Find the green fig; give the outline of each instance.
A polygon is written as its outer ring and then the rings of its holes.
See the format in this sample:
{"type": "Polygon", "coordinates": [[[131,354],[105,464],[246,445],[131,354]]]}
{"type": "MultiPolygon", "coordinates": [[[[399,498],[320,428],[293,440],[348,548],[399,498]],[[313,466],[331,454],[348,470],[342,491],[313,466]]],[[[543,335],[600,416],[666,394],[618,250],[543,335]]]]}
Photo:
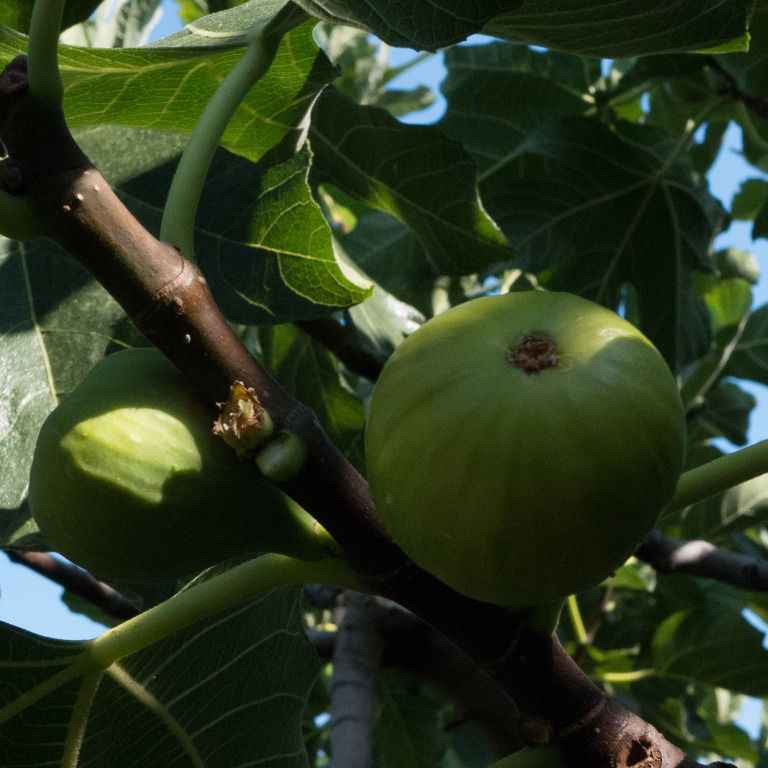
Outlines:
{"type": "Polygon", "coordinates": [[[327,533],[300,507],[265,478],[252,463],[244,459],[213,434],[214,415],[207,410],[179,371],[155,348],[141,348],[114,353],[96,364],[76,389],[59,404],[44,422],[38,438],[30,475],[29,502],[32,514],[50,547],[102,579],[139,583],[185,576],[234,556],[269,551],[310,559],[321,557],[331,540],[327,533]]]}
{"type": "Polygon", "coordinates": [[[370,489],[385,528],[411,559],[459,592],[479,600],[510,606],[542,605],[597,584],[619,567],[649,532],[673,493],[683,465],[685,434],[684,417],[676,382],[660,353],[638,329],[608,309],[571,294],[531,291],[470,300],[428,321],[393,352],[374,387],[366,433],[366,454],[370,489]]]}

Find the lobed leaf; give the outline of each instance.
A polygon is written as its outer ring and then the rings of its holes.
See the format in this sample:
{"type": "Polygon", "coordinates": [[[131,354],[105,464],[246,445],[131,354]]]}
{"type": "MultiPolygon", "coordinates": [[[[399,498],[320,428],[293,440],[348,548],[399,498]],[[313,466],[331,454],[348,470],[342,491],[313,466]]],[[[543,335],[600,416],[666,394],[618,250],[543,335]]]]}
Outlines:
{"type": "Polygon", "coordinates": [[[233,321],[243,323],[274,323],[314,318],[328,314],[332,309],[356,304],[370,294],[370,288],[355,281],[340,266],[334,253],[331,231],[312,195],[308,182],[309,156],[305,149],[284,161],[267,167],[257,166],[230,155],[221,155],[210,171],[198,213],[196,254],[199,263],[223,312],[233,321]]]}
{"type": "MultiPolygon", "coordinates": [[[[207,45],[200,47],[146,47],[138,49],[91,49],[63,46],[59,47],[59,64],[64,84],[64,113],[71,128],[102,124],[119,125],[189,134],[214,91],[241,55],[241,50],[229,50],[228,38],[205,38],[207,45]]],[[[306,23],[287,34],[282,41],[271,69],[250,92],[233,117],[221,142],[232,152],[256,160],[282,140],[286,134],[296,130],[320,88],[333,78],[334,70],[324,55],[319,53],[312,36],[312,23],[306,23]]],[[[0,67],[26,49],[26,37],[0,25],[0,67]]]]}
{"type": "Polygon", "coordinates": [[[448,103],[446,115],[437,127],[464,143],[478,163],[481,198],[520,256],[519,266],[538,275],[545,287],[578,293],[615,308],[627,284],[634,288],[632,303],[637,322],[672,364],[697,358],[706,348],[706,331],[701,328],[702,314],[692,280],[692,270],[711,271],[709,244],[723,214],[672,138],[660,130],[615,119],[609,114],[595,120],[596,92],[601,86],[599,70],[586,66],[580,70],[574,57],[518,52],[506,44],[459,48],[446,55],[449,74],[443,87],[448,103]],[[688,348],[680,340],[691,339],[694,343],[688,348]]]}
{"type": "Polygon", "coordinates": [[[483,32],[495,36],[573,53],[616,58],[672,51],[690,51],[706,49],[746,50],[745,30],[751,5],[743,0],[688,0],[670,5],[647,0],[623,0],[616,2],[585,0],[486,0],[458,6],[448,0],[395,2],[376,7],[367,0],[299,0],[299,5],[315,17],[336,24],[345,24],[365,29],[390,44],[424,50],[433,50],[460,42],[475,33],[483,32]]]}
{"type": "Polygon", "coordinates": [[[519,4],[520,0],[481,0],[468,4],[457,4],[451,0],[399,0],[382,5],[363,0],[296,0],[298,4],[314,17],[335,24],[348,25],[366,30],[391,45],[433,51],[464,39],[473,33],[480,32],[485,24],[498,14],[519,4]]]}
{"type": "Polygon", "coordinates": [[[477,193],[474,165],[458,143],[447,139],[432,127],[403,125],[382,109],[357,105],[333,89],[326,89],[316,103],[313,110],[309,139],[313,160],[313,178],[318,182],[329,182],[374,208],[392,214],[412,230],[420,242],[430,262],[439,273],[454,275],[467,274],[513,257],[499,230],[482,208],[477,193]]]}
{"type": "Polygon", "coordinates": [[[751,4],[742,0],[687,0],[675,3],[659,3],[654,0],[624,0],[595,2],[591,0],[524,0],[509,10],[503,12],[484,28],[486,33],[507,39],[583,55],[617,58],[677,51],[684,52],[707,49],[746,50],[747,44],[746,30],[751,4]]]}
{"type": "Polygon", "coordinates": [[[761,384],[768,384],[768,305],[764,305],[752,312],[741,336],[729,360],[726,370],[726,374],[734,377],[751,380],[761,384]]]}
{"type": "Polygon", "coordinates": [[[656,630],[653,643],[653,652],[657,670],[662,674],[681,677],[749,695],[764,696],[768,693],[768,652],[763,646],[763,635],[743,618],[738,605],[710,602],[676,612],[667,618],[656,630]]]}
{"type": "Polygon", "coordinates": [[[260,599],[198,623],[116,663],[103,672],[83,663],[84,643],[51,640],[5,625],[0,625],[0,668],[4,684],[0,691],[0,765],[59,765],[73,759],[79,741],[78,767],[106,765],[117,767],[181,763],[226,768],[241,763],[245,754],[287,768],[307,766],[300,721],[318,670],[317,660],[303,633],[297,589],[280,589],[260,599]]]}

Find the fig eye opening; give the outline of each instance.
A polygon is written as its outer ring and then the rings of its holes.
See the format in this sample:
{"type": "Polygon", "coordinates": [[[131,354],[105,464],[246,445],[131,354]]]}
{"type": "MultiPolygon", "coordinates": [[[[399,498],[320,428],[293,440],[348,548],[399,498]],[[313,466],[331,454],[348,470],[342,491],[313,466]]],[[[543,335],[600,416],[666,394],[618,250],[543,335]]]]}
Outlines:
{"type": "Polygon", "coordinates": [[[538,373],[548,368],[556,367],[558,363],[558,352],[556,344],[550,336],[543,332],[532,332],[521,336],[516,344],[509,344],[507,361],[527,374],[533,374],[538,373]]]}

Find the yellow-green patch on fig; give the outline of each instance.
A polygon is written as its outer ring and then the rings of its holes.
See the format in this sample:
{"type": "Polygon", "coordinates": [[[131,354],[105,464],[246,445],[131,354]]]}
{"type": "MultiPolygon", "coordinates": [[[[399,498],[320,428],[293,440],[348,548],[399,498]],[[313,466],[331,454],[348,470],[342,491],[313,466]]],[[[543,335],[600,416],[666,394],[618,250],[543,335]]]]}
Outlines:
{"type": "Polygon", "coordinates": [[[205,408],[178,370],[155,348],[122,351],[99,361],[75,390],[49,416],[41,429],[31,470],[29,498],[31,512],[51,547],[101,578],[138,583],[183,576],[234,556],[270,550],[307,559],[323,556],[327,535],[303,509],[264,478],[251,463],[238,458],[232,450],[211,432],[214,415],[205,408]]]}
{"type": "Polygon", "coordinates": [[[415,562],[460,592],[478,599],[510,607],[547,603],[599,583],[630,556],[672,496],[684,459],[684,418],[676,384],[667,364],[649,340],[628,322],[603,307],[574,295],[533,291],[471,300],[429,321],[394,350],[374,388],[365,438],[370,489],[383,523],[393,538],[415,562]]]}

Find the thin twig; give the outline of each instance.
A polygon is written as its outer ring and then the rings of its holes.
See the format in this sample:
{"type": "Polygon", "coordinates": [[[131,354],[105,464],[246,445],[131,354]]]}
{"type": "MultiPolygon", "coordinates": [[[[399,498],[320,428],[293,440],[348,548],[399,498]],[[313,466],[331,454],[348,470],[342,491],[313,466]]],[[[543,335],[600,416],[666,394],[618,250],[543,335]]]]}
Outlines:
{"type": "Polygon", "coordinates": [[[346,607],[344,617],[337,632],[333,655],[333,676],[331,690],[332,713],[330,735],[333,768],[369,768],[373,763],[373,732],[375,708],[375,686],[383,645],[382,638],[373,623],[366,605],[374,599],[371,595],[353,594],[346,607]]]}
{"type": "Polygon", "coordinates": [[[331,318],[309,321],[300,321],[295,323],[297,327],[334,354],[345,366],[350,372],[364,377],[372,381],[376,380],[381,371],[384,361],[353,344],[349,337],[348,330],[337,321],[331,318]]]}
{"type": "Polygon", "coordinates": [[[56,583],[100,609],[109,617],[121,620],[127,619],[137,615],[140,611],[121,594],[108,585],[95,579],[91,574],[72,564],[58,559],[47,553],[10,550],[5,553],[12,562],[25,566],[44,577],[56,583]]]}
{"type": "Polygon", "coordinates": [[[752,591],[768,592],[768,562],[754,557],[723,549],[703,540],[682,540],[669,537],[657,530],[653,530],[645,543],[638,548],[636,556],[653,566],[658,571],[664,573],[683,573],[717,580],[734,586],[752,591]]]}

